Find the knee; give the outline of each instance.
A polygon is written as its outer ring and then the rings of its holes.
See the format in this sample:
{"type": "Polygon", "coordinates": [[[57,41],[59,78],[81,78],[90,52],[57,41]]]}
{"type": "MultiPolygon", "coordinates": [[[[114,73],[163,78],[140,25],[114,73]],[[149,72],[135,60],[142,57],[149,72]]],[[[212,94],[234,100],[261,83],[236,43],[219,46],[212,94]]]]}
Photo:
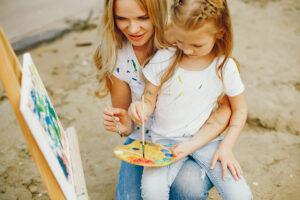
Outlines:
{"type": "Polygon", "coordinates": [[[141,191],[141,195],[144,200],[151,200],[155,199],[156,200],[165,199],[169,199],[169,187],[165,184],[160,184],[151,180],[150,180],[143,178],[142,180],[141,191]]]}
{"type": "Polygon", "coordinates": [[[246,186],[242,188],[240,187],[239,189],[231,190],[227,192],[226,191],[224,195],[222,195],[225,200],[252,200],[253,198],[252,192],[251,191],[248,185],[244,185],[246,186]]]}

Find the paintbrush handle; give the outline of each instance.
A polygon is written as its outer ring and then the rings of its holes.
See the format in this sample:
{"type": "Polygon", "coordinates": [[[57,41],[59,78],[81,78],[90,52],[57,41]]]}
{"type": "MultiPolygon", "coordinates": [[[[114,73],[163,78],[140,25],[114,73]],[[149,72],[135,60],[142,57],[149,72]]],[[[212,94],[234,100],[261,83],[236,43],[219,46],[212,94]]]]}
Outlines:
{"type": "Polygon", "coordinates": [[[145,145],[144,147],[145,141],[145,136],[144,138],[145,133],[144,126],[144,94],[142,97],[142,118],[143,116],[142,123],[142,135],[143,149],[143,159],[144,157],[144,153],[145,145]]]}

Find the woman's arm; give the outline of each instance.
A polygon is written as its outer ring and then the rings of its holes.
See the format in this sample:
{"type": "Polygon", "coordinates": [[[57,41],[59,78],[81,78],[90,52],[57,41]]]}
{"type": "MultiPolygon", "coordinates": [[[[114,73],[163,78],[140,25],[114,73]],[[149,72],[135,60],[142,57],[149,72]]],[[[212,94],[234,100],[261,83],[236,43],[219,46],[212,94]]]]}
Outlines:
{"type": "Polygon", "coordinates": [[[109,87],[111,98],[112,106],[116,108],[122,108],[126,110],[128,110],[129,107],[132,101],[131,90],[129,86],[126,82],[119,79],[112,75],[109,83],[109,87]]]}
{"type": "Polygon", "coordinates": [[[127,111],[130,104],[132,100],[131,97],[131,91],[129,85],[125,82],[119,79],[112,75],[109,84],[109,88],[111,96],[112,107],[108,107],[103,109],[103,114],[104,128],[109,131],[115,132],[119,132],[116,126],[115,121],[117,121],[120,131],[122,135],[129,135],[132,131],[133,127],[132,122],[129,116],[127,111]]]}

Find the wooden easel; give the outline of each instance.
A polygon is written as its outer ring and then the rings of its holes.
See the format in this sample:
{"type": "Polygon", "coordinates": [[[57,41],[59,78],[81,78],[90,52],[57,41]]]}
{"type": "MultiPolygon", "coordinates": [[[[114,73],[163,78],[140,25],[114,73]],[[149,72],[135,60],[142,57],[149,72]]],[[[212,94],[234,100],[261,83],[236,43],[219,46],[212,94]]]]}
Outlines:
{"type": "MultiPolygon", "coordinates": [[[[66,199],[63,193],[63,191],[60,187],[48,164],[34,138],[19,108],[20,106],[20,97],[21,87],[22,71],[21,66],[11,46],[6,38],[4,32],[0,26],[0,78],[2,82],[4,88],[12,107],[28,145],[30,152],[34,159],[46,188],[51,199],[58,200],[62,199],[66,199]]],[[[85,192],[80,194],[77,198],[83,200],[88,199],[81,161],[79,149],[75,130],[74,128],[70,128],[66,131],[69,138],[72,142],[73,146],[70,146],[71,150],[72,162],[76,167],[74,174],[74,180],[75,186],[79,184],[80,190],[85,192]]]]}

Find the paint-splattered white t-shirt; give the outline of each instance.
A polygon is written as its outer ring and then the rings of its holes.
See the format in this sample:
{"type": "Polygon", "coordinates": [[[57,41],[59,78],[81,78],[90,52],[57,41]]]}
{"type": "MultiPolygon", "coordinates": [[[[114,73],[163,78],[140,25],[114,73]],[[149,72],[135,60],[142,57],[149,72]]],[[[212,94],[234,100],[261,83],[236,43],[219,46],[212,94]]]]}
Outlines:
{"type": "MultiPolygon", "coordinates": [[[[144,81],[142,77],[142,69],[137,59],[132,46],[128,41],[123,43],[124,44],[123,48],[118,50],[118,58],[117,60],[115,69],[113,73],[114,76],[119,79],[126,82],[130,87],[131,91],[137,100],[140,99],[143,93],[145,85],[144,81]]],[[[142,139],[141,127],[135,124],[134,126],[134,130],[129,137],[136,140],[138,139],[142,139]]],[[[150,138],[149,130],[152,124],[153,119],[152,115],[145,124],[145,139],[147,140],[151,140],[150,138]]]]}
{"type": "MultiPolygon", "coordinates": [[[[244,90],[244,86],[242,82],[235,62],[231,58],[226,62],[223,71],[223,83],[216,73],[216,66],[217,58],[216,57],[209,66],[203,70],[199,71],[194,71],[186,70],[178,66],[174,74],[162,87],[157,99],[156,107],[154,113],[154,121],[151,130],[152,141],[156,141],[162,139],[171,138],[178,141],[185,140],[193,136],[207,120],[217,102],[217,99],[223,91],[227,96],[235,96],[242,93],[244,90]]],[[[159,86],[161,82],[161,77],[167,68],[169,67],[173,60],[174,49],[170,49],[166,50],[159,50],[143,71],[145,77],[154,85],[159,86]]],[[[224,58],[221,58],[219,61],[220,64],[224,58]]]]}

